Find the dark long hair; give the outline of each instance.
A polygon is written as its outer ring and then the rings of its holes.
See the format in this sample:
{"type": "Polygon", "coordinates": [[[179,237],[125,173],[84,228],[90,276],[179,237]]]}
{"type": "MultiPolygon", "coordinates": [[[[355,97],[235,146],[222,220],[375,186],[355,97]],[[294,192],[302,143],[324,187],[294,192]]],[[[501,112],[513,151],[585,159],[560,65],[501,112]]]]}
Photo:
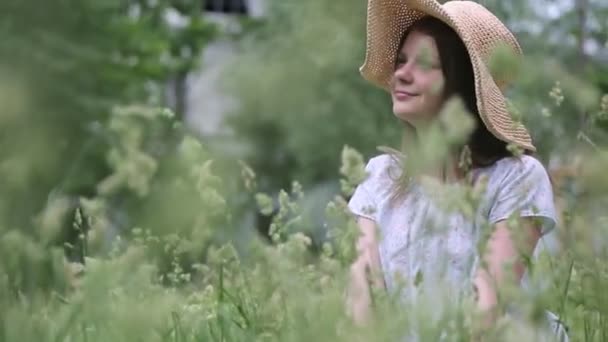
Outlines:
{"type": "Polygon", "coordinates": [[[435,40],[445,82],[443,91],[445,99],[455,96],[459,96],[468,110],[473,116],[475,120],[475,128],[465,145],[470,149],[471,159],[471,168],[490,166],[500,159],[512,155],[507,148],[507,143],[496,138],[485,126],[479,114],[475,89],[473,68],[469,54],[462,40],[452,28],[438,19],[430,16],[426,16],[414,23],[402,36],[397,53],[401,50],[406,39],[410,32],[415,31],[429,35],[435,40]]]}
{"type": "MultiPolygon", "coordinates": [[[[414,31],[420,32],[431,36],[436,44],[444,78],[443,98],[447,100],[455,95],[460,97],[469,113],[473,116],[476,126],[463,146],[456,146],[455,152],[462,155],[463,151],[469,151],[469,164],[463,169],[459,167],[459,177],[466,178],[472,169],[491,166],[502,158],[509,157],[513,155],[508,148],[508,143],[497,138],[487,129],[481,118],[478,110],[473,68],[468,51],[462,40],[452,28],[438,19],[430,16],[426,16],[417,21],[403,34],[398,48],[395,52],[395,57],[402,48],[407,36],[414,31]]],[[[391,197],[391,202],[394,204],[405,195],[409,186],[409,175],[402,171],[396,182],[396,187],[391,197]]],[[[531,154],[531,151],[524,151],[525,154],[531,154]]],[[[469,181],[473,182],[470,176],[469,181]]]]}

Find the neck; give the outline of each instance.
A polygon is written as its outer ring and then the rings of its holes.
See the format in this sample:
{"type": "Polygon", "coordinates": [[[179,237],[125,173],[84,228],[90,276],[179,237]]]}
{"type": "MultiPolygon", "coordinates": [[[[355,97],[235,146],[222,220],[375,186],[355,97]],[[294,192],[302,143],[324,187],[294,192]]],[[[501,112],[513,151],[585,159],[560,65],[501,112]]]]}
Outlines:
{"type": "MultiPolygon", "coordinates": [[[[421,176],[427,176],[435,178],[443,182],[450,183],[456,182],[464,177],[459,169],[460,153],[452,150],[438,163],[421,172],[421,176]]],[[[416,127],[406,124],[402,138],[402,145],[401,150],[406,155],[415,155],[415,153],[408,153],[413,149],[420,148],[419,145],[420,137],[423,136],[429,132],[428,126],[416,127]]]]}

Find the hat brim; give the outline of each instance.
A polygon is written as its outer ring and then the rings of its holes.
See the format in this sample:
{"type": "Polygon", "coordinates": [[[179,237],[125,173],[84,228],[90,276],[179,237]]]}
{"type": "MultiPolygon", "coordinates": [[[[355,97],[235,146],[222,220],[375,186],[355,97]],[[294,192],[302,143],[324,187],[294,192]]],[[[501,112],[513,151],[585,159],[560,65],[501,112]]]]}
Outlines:
{"type": "Polygon", "coordinates": [[[462,40],[469,54],[473,68],[478,111],[483,122],[489,131],[497,138],[508,143],[513,143],[525,149],[532,151],[536,150],[526,129],[522,124],[514,120],[509,112],[506,99],[501,90],[505,84],[497,85],[480,52],[475,49],[473,30],[462,22],[452,13],[456,11],[461,11],[461,17],[472,15],[480,16],[482,20],[488,20],[497,21],[511,37],[515,43],[511,44],[515,50],[521,52],[515,39],[512,35],[496,17],[480,5],[469,1],[452,1],[442,5],[434,0],[416,0],[412,1],[388,0],[369,0],[368,5],[366,54],[364,63],[359,69],[362,77],[373,84],[391,92],[391,81],[397,49],[403,34],[418,20],[425,16],[435,17],[454,29],[462,40]],[[468,11],[484,11],[473,13],[465,13],[468,11]],[[467,3],[466,9],[461,3],[467,3]]]}

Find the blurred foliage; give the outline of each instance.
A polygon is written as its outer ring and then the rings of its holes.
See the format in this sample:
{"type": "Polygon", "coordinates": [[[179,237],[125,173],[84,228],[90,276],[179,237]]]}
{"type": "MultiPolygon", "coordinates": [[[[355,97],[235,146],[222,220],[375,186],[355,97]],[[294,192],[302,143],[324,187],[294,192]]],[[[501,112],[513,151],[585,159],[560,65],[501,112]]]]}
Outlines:
{"type": "MultiPolygon", "coordinates": [[[[266,22],[241,40],[238,58],[226,73],[227,89],[239,99],[240,107],[229,116],[227,125],[234,130],[234,137],[244,148],[241,154],[260,174],[260,182],[266,188],[275,191],[288,185],[291,178],[301,180],[305,186],[335,179],[336,161],[335,156],[344,144],[355,147],[368,156],[379,153],[374,148],[379,145],[398,146],[401,127],[393,116],[388,95],[362,80],[357,71],[363,60],[365,44],[365,2],[333,1],[314,1],[270,1],[266,22]]],[[[580,69],[581,62],[577,50],[578,23],[574,4],[563,10],[557,2],[499,1],[480,1],[497,14],[516,33],[522,44],[527,61],[520,69],[518,82],[509,92],[512,104],[519,112],[533,134],[541,156],[547,161],[558,150],[566,149],[581,141],[579,132],[583,132],[599,143],[604,143],[606,124],[588,124],[594,117],[602,93],[608,92],[607,41],[605,23],[601,20],[608,11],[608,6],[601,1],[589,1],[585,10],[587,17],[585,29],[586,45],[595,46],[595,52],[584,55],[585,69],[580,69]],[[559,86],[565,98],[563,104],[551,100],[550,91],[559,86]],[[544,9],[555,6],[564,16],[551,17],[544,9]]]]}
{"type": "MultiPolygon", "coordinates": [[[[323,1],[273,0],[265,21],[245,21],[251,32],[240,35],[239,60],[226,72],[226,86],[239,96],[241,107],[227,121],[246,154],[234,154],[201,144],[180,122],[180,115],[165,109],[165,81],[181,78],[196,65],[201,48],[217,31],[202,18],[199,1],[96,1],[56,0],[43,2],[5,0],[0,5],[0,189],[0,339],[4,341],[201,341],[232,341],[387,340],[401,337],[407,328],[417,324],[422,340],[436,340],[443,332],[457,340],[468,340],[478,321],[470,303],[453,307],[448,299],[440,312],[433,306],[399,307],[397,299],[385,293],[374,293],[376,320],[367,328],[354,327],[344,311],[344,292],[359,230],[345,208],[349,194],[365,177],[365,157],[377,153],[376,145],[398,145],[401,128],[391,113],[389,96],[365,83],[356,72],[363,59],[365,4],[345,0],[323,1]],[[270,225],[268,240],[253,233],[254,221],[243,217],[242,207],[255,203],[270,225]],[[86,258],[85,268],[65,261],[66,225],[76,237],[66,242],[66,250],[86,258]],[[170,25],[166,16],[179,19],[170,25]]],[[[525,319],[502,318],[489,340],[540,340],[534,331],[544,309],[555,311],[570,327],[572,340],[606,341],[608,310],[604,293],[608,285],[606,195],[608,188],[604,175],[608,162],[603,145],[608,121],[605,4],[598,0],[575,2],[586,6],[586,36],[599,46],[596,51],[580,55],[575,38],[580,27],[575,6],[562,12],[563,18],[548,18],[528,1],[483,1],[518,32],[529,58],[511,95],[513,107],[535,132],[542,156],[556,158],[573,170],[554,176],[556,195],[564,216],[556,234],[560,250],[541,254],[530,270],[534,286],[526,292],[505,289],[504,305],[515,303],[525,319]]],[[[432,131],[419,162],[431,163],[443,153],[441,142],[458,141],[470,128],[455,106],[442,127],[448,131],[432,131]]],[[[447,205],[470,213],[479,194],[466,188],[424,184],[442,196],[447,205]]]]}
{"type": "MultiPolygon", "coordinates": [[[[273,219],[272,244],[268,244],[258,236],[251,236],[240,248],[236,240],[216,238],[228,227],[232,208],[223,191],[224,180],[219,177],[204,146],[169,122],[174,120],[168,111],[140,106],[118,107],[112,114],[108,130],[114,134],[117,142],[107,155],[128,151],[141,157],[124,159],[113,165],[111,174],[97,185],[106,189],[93,198],[81,199],[84,211],[73,220],[78,225],[88,223],[86,272],[76,276],[62,261],[62,251],[44,244],[52,234],[62,209],[61,203],[50,203],[37,222],[41,234],[33,237],[12,229],[2,231],[0,302],[0,336],[7,341],[35,340],[130,341],[144,338],[153,341],[235,341],[239,340],[304,341],[314,339],[338,341],[395,339],[404,335],[409,327],[416,327],[422,340],[435,340],[444,333],[458,340],[469,340],[479,321],[469,299],[455,306],[442,292],[434,293],[427,305],[401,306],[397,298],[386,293],[374,292],[375,319],[366,327],[355,327],[344,310],[344,292],[347,286],[348,267],[356,256],[354,242],[359,231],[346,206],[346,197],[363,178],[365,160],[355,149],[344,148],[340,162],[341,184],[345,190],[326,205],[327,236],[319,253],[311,253],[311,238],[303,233],[301,198],[306,196],[297,183],[280,195],[279,212],[273,219]],[[113,221],[107,205],[118,193],[123,200],[143,199],[130,209],[139,220],[131,220],[108,254],[95,248],[113,221]],[[136,139],[143,127],[159,131],[178,129],[178,152],[170,158],[157,158],[142,152],[145,140],[136,139]],[[166,170],[165,176],[145,177],[152,163],[159,170],[166,170]]],[[[544,309],[551,308],[568,324],[573,340],[602,341],[607,314],[602,294],[608,283],[608,271],[604,262],[606,250],[597,238],[605,235],[606,180],[601,176],[608,159],[594,153],[583,157],[588,167],[576,182],[579,191],[568,193],[576,199],[565,209],[572,215],[562,228],[564,249],[552,254],[541,253],[537,263],[531,264],[532,287],[523,292],[506,288],[501,303],[518,308],[520,315],[500,317],[495,329],[485,332],[488,339],[501,341],[548,340],[538,329],[544,309]]],[[[474,198],[467,189],[444,188],[435,183],[427,185],[447,204],[466,211],[474,198]]],[[[445,114],[446,140],[465,134],[466,130],[453,131],[452,126],[461,119],[457,112],[445,114]]],[[[256,184],[256,176],[244,164],[242,178],[231,182],[256,184]]],[[[252,186],[249,195],[262,199],[269,197],[252,186]]],[[[266,210],[267,201],[261,200],[261,210],[266,210]]]]}
{"type": "Polygon", "coordinates": [[[239,57],[226,73],[227,86],[239,99],[240,108],[227,118],[230,127],[234,129],[236,141],[243,145],[245,159],[260,175],[260,186],[264,189],[275,191],[290,184],[290,179],[299,179],[305,187],[319,182],[335,178],[338,165],[336,157],[345,143],[368,154],[373,153],[379,137],[394,144],[399,144],[400,127],[390,111],[390,98],[380,90],[374,89],[364,82],[356,71],[363,59],[365,2],[333,1],[270,1],[265,23],[257,28],[253,35],[244,37],[238,51],[239,57]]]}
{"type": "MultiPolygon", "coordinates": [[[[109,113],[114,106],[125,103],[166,104],[166,82],[176,75],[190,71],[197,65],[200,51],[216,32],[215,27],[203,20],[200,1],[70,1],[40,1],[5,0],[0,5],[0,73],[2,80],[0,130],[1,134],[0,167],[1,188],[0,215],[7,225],[31,230],[33,216],[55,197],[86,195],[95,195],[97,182],[111,171],[113,160],[105,161],[105,151],[114,143],[106,128],[109,113]]],[[[173,143],[169,140],[158,140],[153,148],[159,150],[159,145],[173,143]]]]}

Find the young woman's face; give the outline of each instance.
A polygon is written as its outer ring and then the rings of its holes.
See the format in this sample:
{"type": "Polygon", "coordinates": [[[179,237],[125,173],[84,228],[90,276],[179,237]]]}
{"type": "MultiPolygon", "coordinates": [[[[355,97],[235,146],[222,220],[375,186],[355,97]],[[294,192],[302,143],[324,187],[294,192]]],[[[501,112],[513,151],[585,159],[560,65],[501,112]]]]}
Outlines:
{"type": "Polygon", "coordinates": [[[413,30],[406,38],[403,45],[398,54],[392,81],[392,87],[393,112],[398,118],[415,126],[426,123],[434,118],[442,107],[444,100],[443,91],[444,77],[435,40],[429,35],[413,30]]]}

